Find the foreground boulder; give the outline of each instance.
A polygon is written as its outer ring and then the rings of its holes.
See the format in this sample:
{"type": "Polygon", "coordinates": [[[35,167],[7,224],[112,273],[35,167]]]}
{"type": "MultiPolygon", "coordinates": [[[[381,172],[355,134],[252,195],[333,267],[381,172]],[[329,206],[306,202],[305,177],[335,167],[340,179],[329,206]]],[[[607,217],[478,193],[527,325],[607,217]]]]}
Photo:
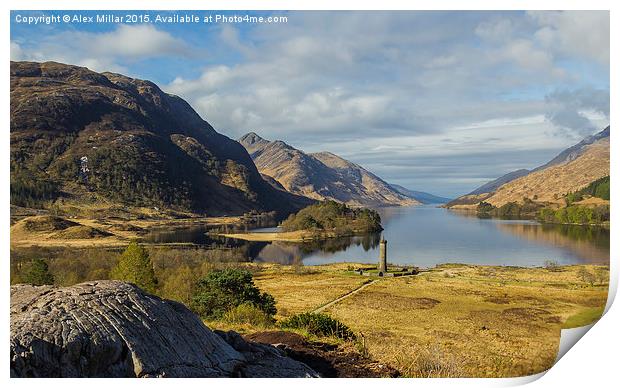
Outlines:
{"type": "Polygon", "coordinates": [[[11,377],[316,377],[317,373],[304,364],[285,356],[284,352],[272,346],[247,342],[233,332],[216,334],[206,327],[198,317],[181,304],[146,294],[136,286],[118,281],[96,281],[65,287],[18,285],[11,286],[10,333],[11,377]]]}

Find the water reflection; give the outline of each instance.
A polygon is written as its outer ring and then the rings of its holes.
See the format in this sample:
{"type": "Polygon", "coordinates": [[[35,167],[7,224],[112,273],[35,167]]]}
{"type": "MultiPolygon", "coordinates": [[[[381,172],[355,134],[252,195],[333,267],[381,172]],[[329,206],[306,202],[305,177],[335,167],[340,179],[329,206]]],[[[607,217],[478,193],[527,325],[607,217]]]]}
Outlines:
{"type": "Polygon", "coordinates": [[[319,241],[299,243],[278,242],[268,243],[248,243],[248,244],[262,247],[255,256],[250,257],[253,261],[262,262],[271,262],[283,264],[292,264],[301,263],[306,258],[310,256],[318,256],[327,259],[338,253],[346,253],[347,250],[353,247],[369,251],[377,248],[380,240],[380,234],[375,233],[362,236],[348,237],[330,239],[325,241],[319,241]]]}
{"type": "MultiPolygon", "coordinates": [[[[547,260],[554,260],[561,264],[586,263],[609,263],[609,229],[569,225],[542,225],[534,221],[520,220],[480,219],[473,213],[451,211],[431,206],[379,209],[385,229],[383,233],[388,242],[388,260],[393,263],[428,267],[447,262],[459,262],[476,264],[532,266],[541,265],[547,260]]],[[[143,237],[143,241],[157,244],[192,243],[211,250],[236,249],[244,253],[243,260],[289,264],[298,263],[315,264],[350,261],[372,263],[377,262],[380,233],[303,243],[266,242],[250,242],[228,238],[220,238],[208,234],[214,229],[204,226],[192,226],[187,228],[155,230],[143,237]]],[[[266,225],[253,225],[264,231],[275,231],[266,225]]],[[[235,231],[230,227],[219,227],[229,231],[235,231]]]]}
{"type": "MultiPolygon", "coordinates": [[[[609,263],[609,229],[568,225],[543,225],[529,220],[504,220],[476,217],[474,213],[456,212],[430,206],[419,206],[407,208],[380,208],[385,236],[388,240],[389,262],[427,267],[446,262],[458,262],[478,264],[531,266],[541,265],[548,260],[554,260],[561,264],[586,263],[609,263]]],[[[272,243],[262,245],[254,260],[287,263],[303,262],[309,264],[350,261],[371,263],[377,260],[379,234],[300,244],[272,243]]]]}
{"type": "Polygon", "coordinates": [[[574,225],[565,225],[509,223],[498,223],[497,227],[504,232],[513,234],[519,237],[533,242],[540,243],[569,250],[576,253],[585,263],[605,263],[609,261],[610,239],[610,234],[608,229],[597,227],[574,225]]]}

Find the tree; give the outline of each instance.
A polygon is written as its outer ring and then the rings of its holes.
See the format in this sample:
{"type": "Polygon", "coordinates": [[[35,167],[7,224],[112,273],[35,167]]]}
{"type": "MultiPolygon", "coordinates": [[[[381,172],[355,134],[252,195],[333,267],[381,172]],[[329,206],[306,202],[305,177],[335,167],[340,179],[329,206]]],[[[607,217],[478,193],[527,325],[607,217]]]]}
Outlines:
{"type": "Polygon", "coordinates": [[[32,260],[29,264],[25,272],[22,277],[23,282],[34,285],[48,285],[54,283],[54,277],[49,271],[48,264],[43,260],[39,258],[32,260]]]}
{"type": "Polygon", "coordinates": [[[219,319],[228,311],[242,304],[247,303],[252,304],[266,313],[271,316],[276,314],[275,298],[267,293],[261,293],[254,283],[252,274],[246,270],[230,268],[232,269],[215,270],[199,280],[196,286],[196,291],[192,303],[192,308],[202,317],[208,319],[219,319]]]}
{"type": "Polygon", "coordinates": [[[126,281],[136,285],[145,291],[154,293],[158,282],[154,272],[153,265],[148,253],[144,247],[136,242],[132,241],[121,256],[117,264],[111,271],[111,278],[126,281]]]}
{"type": "Polygon", "coordinates": [[[551,260],[546,260],[544,263],[544,267],[549,271],[553,272],[557,272],[561,270],[561,269],[557,261],[551,260]]]}
{"type": "Polygon", "coordinates": [[[595,275],[587,270],[583,267],[580,267],[578,271],[577,272],[577,276],[579,276],[583,282],[588,283],[592,286],[596,280],[596,279],[595,275]]]}

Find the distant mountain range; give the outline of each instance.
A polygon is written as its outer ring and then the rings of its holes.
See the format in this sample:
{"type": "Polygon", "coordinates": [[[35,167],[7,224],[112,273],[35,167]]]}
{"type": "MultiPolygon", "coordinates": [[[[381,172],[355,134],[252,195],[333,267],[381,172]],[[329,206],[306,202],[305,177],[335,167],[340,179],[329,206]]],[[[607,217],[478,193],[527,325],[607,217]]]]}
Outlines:
{"type": "Polygon", "coordinates": [[[54,204],[100,207],[167,209],[211,215],[238,214],[253,210],[276,211],[285,214],[312,203],[309,199],[278,190],[263,179],[245,149],[235,141],[217,132],[181,98],[165,93],[154,83],[111,73],[96,73],[85,68],[57,63],[11,62],[10,87],[10,118],[11,204],[30,207],[43,207],[54,204]]]}
{"type": "Polygon", "coordinates": [[[416,200],[423,204],[442,204],[451,201],[451,199],[434,195],[432,194],[420,191],[410,190],[402,186],[395,184],[390,184],[396,191],[408,197],[416,200]]]}
{"type": "Polygon", "coordinates": [[[356,206],[373,206],[416,205],[422,202],[400,192],[379,177],[358,165],[329,152],[306,153],[289,145],[282,141],[271,141],[264,139],[255,133],[251,132],[241,137],[238,142],[245,147],[259,170],[267,180],[272,179],[287,190],[292,193],[319,200],[330,199],[356,206]]]}
{"type": "Polygon", "coordinates": [[[456,208],[475,208],[482,200],[496,206],[500,206],[510,202],[522,203],[525,198],[541,202],[561,202],[563,197],[570,192],[576,191],[596,180],[610,174],[610,126],[596,134],[588,137],[577,144],[563,151],[545,164],[529,171],[524,169],[512,172],[485,184],[468,194],[462,196],[446,204],[447,207],[456,208]]]}
{"type": "MultiPolygon", "coordinates": [[[[10,150],[11,204],[33,208],[56,206],[88,208],[91,212],[114,207],[188,212],[208,215],[241,214],[252,210],[290,213],[319,200],[330,199],[356,206],[374,207],[428,203],[445,203],[448,199],[390,184],[366,169],[329,152],[306,153],[281,141],[269,141],[251,132],[236,142],[217,132],[182,99],[165,93],[153,83],[112,73],[96,73],[85,68],[57,63],[11,62],[10,95],[10,150]]],[[[532,170],[517,170],[485,184],[468,194],[446,203],[447,207],[473,208],[483,200],[497,206],[510,202],[522,202],[525,198],[542,202],[560,202],[565,195],[609,174],[610,131],[609,127],[565,150],[545,164],[532,170]]]]}

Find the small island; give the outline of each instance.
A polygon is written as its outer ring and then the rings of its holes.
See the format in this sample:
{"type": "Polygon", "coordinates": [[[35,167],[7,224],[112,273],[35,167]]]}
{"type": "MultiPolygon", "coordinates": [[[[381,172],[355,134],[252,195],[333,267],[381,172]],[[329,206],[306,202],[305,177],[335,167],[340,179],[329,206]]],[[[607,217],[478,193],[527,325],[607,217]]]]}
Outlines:
{"type": "Polygon", "coordinates": [[[276,241],[299,242],[325,239],[339,237],[344,237],[362,234],[379,232],[383,230],[380,216],[375,210],[364,208],[353,208],[341,203],[333,201],[324,201],[319,203],[309,206],[290,216],[281,223],[282,232],[219,233],[218,236],[240,239],[250,241],[276,241]]]}

